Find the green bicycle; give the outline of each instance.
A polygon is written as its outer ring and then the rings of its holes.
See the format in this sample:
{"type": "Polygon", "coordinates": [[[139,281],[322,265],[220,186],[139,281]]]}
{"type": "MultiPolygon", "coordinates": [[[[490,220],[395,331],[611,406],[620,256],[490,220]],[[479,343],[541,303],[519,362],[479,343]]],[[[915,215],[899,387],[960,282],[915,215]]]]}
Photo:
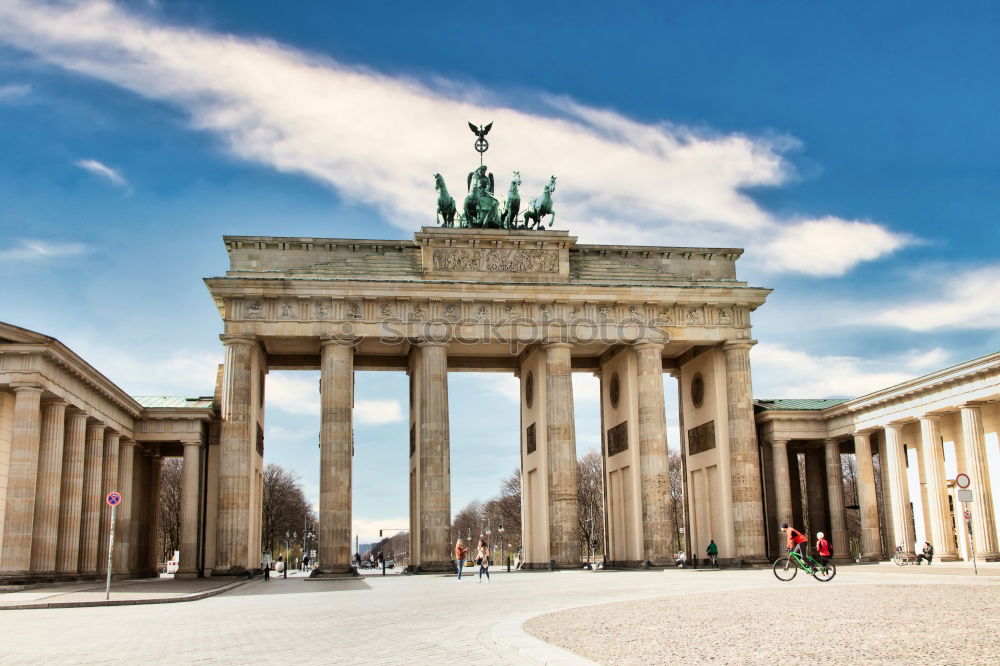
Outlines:
{"type": "Polygon", "coordinates": [[[803,558],[799,553],[789,550],[787,556],[777,559],[772,568],[774,575],[781,581],[792,581],[800,569],[822,582],[827,582],[833,579],[836,574],[836,566],[831,562],[824,565],[808,555],[803,558]]]}

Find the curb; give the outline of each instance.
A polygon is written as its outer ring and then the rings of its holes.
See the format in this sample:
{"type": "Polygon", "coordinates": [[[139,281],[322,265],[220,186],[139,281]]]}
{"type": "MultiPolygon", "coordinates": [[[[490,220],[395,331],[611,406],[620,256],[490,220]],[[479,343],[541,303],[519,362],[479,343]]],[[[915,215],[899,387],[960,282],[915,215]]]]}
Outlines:
{"type": "Polygon", "coordinates": [[[198,593],[163,598],[151,599],[117,600],[107,600],[72,602],[54,602],[34,604],[26,604],[7,606],[0,606],[0,610],[15,610],[69,608],[111,606],[123,606],[157,604],[188,602],[195,601],[218,595],[251,582],[248,580],[241,580],[198,593]]]}
{"type": "Polygon", "coordinates": [[[596,663],[565,649],[545,642],[529,635],[522,628],[523,624],[532,618],[553,612],[557,612],[568,609],[555,609],[524,614],[517,617],[499,622],[477,636],[478,642],[495,654],[503,657],[517,664],[548,665],[596,665],[596,663]]]}

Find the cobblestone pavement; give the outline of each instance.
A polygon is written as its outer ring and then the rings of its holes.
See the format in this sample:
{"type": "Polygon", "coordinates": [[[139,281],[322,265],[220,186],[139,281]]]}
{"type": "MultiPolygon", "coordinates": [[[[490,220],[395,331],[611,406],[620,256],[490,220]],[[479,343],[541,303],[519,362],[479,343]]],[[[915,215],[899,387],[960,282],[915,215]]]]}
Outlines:
{"type": "MultiPolygon", "coordinates": [[[[507,652],[498,653],[492,643],[493,629],[518,617],[613,601],[691,594],[701,600],[717,593],[738,594],[741,590],[758,591],[764,596],[787,592],[768,570],[734,571],[669,570],[642,572],[543,572],[495,573],[489,585],[467,574],[460,583],[449,576],[379,576],[337,581],[307,581],[300,578],[258,580],[221,595],[192,603],[141,606],[5,611],[2,616],[2,663],[148,663],[357,663],[374,664],[504,663],[507,652]]],[[[950,585],[973,586],[969,578],[907,575],[884,576],[876,572],[854,572],[845,567],[828,589],[946,582],[950,585]]],[[[803,591],[823,585],[814,581],[796,580],[789,584],[803,591]]],[[[578,631],[600,637],[598,624],[586,624],[578,631]]],[[[978,582],[974,585],[997,585],[995,580],[978,582]]],[[[718,636],[729,629],[719,625],[718,636]]]]}
{"type": "MultiPolygon", "coordinates": [[[[199,594],[231,584],[233,581],[225,579],[184,579],[160,578],[158,579],[138,579],[119,581],[113,581],[110,595],[111,601],[136,600],[161,600],[199,594]]],[[[105,583],[100,581],[52,584],[22,591],[0,592],[0,607],[8,607],[51,604],[100,602],[105,600],[105,583]]]]}

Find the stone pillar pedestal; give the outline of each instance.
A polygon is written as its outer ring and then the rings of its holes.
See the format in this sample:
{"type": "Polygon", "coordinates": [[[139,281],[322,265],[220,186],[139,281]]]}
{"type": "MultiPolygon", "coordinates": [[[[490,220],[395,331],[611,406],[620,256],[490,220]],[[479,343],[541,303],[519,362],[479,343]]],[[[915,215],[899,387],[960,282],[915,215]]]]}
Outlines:
{"type": "Polygon", "coordinates": [[[352,467],[353,445],[352,413],[354,401],[354,340],[324,339],[321,344],[321,372],[320,383],[321,405],[320,456],[320,497],[318,571],[322,574],[342,574],[355,572],[351,560],[352,498],[352,467]]]}
{"type": "Polygon", "coordinates": [[[98,571],[98,560],[100,525],[100,519],[104,500],[101,483],[105,425],[97,423],[87,424],[86,436],[83,481],[83,496],[81,514],[81,528],[80,573],[86,575],[96,575],[98,571]]]}
{"type": "Polygon", "coordinates": [[[113,570],[116,575],[125,575],[132,572],[131,561],[131,552],[133,545],[132,515],[137,505],[137,498],[133,484],[134,465],[136,442],[124,438],[121,442],[118,471],[118,490],[122,495],[123,501],[117,506],[115,532],[115,552],[113,558],[113,570]]]}
{"type": "Polygon", "coordinates": [[[957,559],[953,531],[949,514],[943,452],[939,430],[939,418],[935,416],[925,416],[920,418],[921,443],[926,482],[928,519],[936,560],[948,561],[957,559]]]}
{"type": "Polygon", "coordinates": [[[973,518],[972,532],[975,542],[976,557],[991,561],[999,559],[997,536],[993,507],[993,502],[984,437],[981,410],[978,405],[962,405],[960,409],[962,425],[963,442],[966,464],[965,472],[969,475],[974,499],[971,507],[973,518]]]}
{"type": "Polygon", "coordinates": [[[65,429],[65,415],[67,404],[59,399],[43,402],[38,469],[36,486],[34,520],[32,539],[31,570],[34,575],[53,577],[56,571],[57,539],[62,470],[62,464],[65,429]]]}
{"type": "Polygon", "coordinates": [[[860,432],[854,434],[858,498],[860,510],[862,550],[862,558],[872,560],[881,558],[881,544],[880,540],[876,488],[870,434],[860,432]]]}
{"type": "Polygon", "coordinates": [[[825,449],[826,473],[828,502],[829,506],[830,539],[834,547],[834,552],[837,557],[845,558],[849,556],[848,547],[849,549],[845,518],[845,505],[843,491],[843,475],[840,454],[840,443],[836,440],[829,439],[824,441],[825,449]]]}
{"type": "Polygon", "coordinates": [[[200,469],[200,459],[201,441],[183,441],[184,460],[182,475],[180,532],[178,578],[193,578],[198,576],[197,555],[198,544],[200,469]]]}
{"type": "MultiPolygon", "coordinates": [[[[215,575],[239,574],[247,570],[247,561],[250,538],[250,469],[254,438],[252,418],[252,355],[256,342],[254,338],[224,335],[225,355],[219,448],[220,454],[217,523],[217,551],[215,575]]],[[[156,463],[157,475],[159,467],[156,463]]]]}
{"type": "Polygon", "coordinates": [[[736,557],[749,561],[765,561],[764,516],[762,501],[761,482],[756,438],[749,357],[749,351],[755,341],[727,341],[723,346],[726,368],[727,407],[732,504],[734,531],[734,552],[736,557]]]}
{"type": "Polygon", "coordinates": [[[577,489],[577,462],[575,444],[575,429],[571,366],[570,343],[552,342],[544,345],[546,372],[546,413],[550,557],[557,568],[576,568],[581,566],[581,551],[579,533],[579,507],[577,489]]]}
{"type": "Polygon", "coordinates": [[[107,495],[113,491],[118,491],[118,467],[120,443],[120,434],[115,432],[106,431],[104,441],[101,506],[99,541],[98,568],[100,572],[105,573],[109,565],[108,558],[109,537],[111,528],[111,508],[106,501],[107,495]]]}
{"type": "Polygon", "coordinates": [[[0,577],[27,577],[30,570],[36,487],[41,433],[41,397],[43,390],[40,386],[27,384],[11,384],[15,394],[13,429],[9,462],[2,548],[0,552],[0,577]]]}
{"type": "Polygon", "coordinates": [[[784,523],[792,525],[793,521],[791,482],[789,474],[788,440],[771,440],[776,506],[777,527],[784,523]]]}
{"type": "Polygon", "coordinates": [[[83,494],[83,473],[87,415],[83,412],[72,407],[67,409],[63,451],[57,548],[57,572],[63,576],[73,576],[79,572],[81,509],[83,494]]]}
{"type": "Polygon", "coordinates": [[[885,427],[886,443],[886,462],[888,469],[891,516],[895,541],[889,550],[894,551],[897,546],[902,546],[904,551],[912,557],[914,553],[914,535],[913,531],[905,454],[900,425],[890,424],[885,427]]]}
{"type": "Polygon", "coordinates": [[[671,512],[672,501],[668,466],[662,360],[663,344],[641,343],[634,346],[637,366],[638,440],[640,463],[640,478],[642,497],[644,560],[655,566],[674,565],[674,533],[671,512]]]}
{"type": "Polygon", "coordinates": [[[418,564],[420,571],[452,571],[452,553],[450,537],[451,514],[450,507],[450,429],[448,401],[447,350],[446,343],[439,341],[422,341],[416,363],[419,391],[419,473],[420,490],[419,494],[420,554],[421,560],[418,564]]]}

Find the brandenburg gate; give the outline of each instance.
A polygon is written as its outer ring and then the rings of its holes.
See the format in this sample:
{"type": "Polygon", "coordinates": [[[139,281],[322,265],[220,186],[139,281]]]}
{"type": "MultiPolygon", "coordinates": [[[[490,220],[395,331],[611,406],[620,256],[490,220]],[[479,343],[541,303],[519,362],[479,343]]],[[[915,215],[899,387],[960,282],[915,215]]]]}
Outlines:
{"type": "Polygon", "coordinates": [[[319,547],[320,576],[352,572],[352,466],[355,453],[352,422],[355,370],[405,371],[410,377],[409,443],[400,442],[400,455],[409,454],[411,562],[415,571],[440,571],[452,568],[448,372],[512,372],[521,380],[520,437],[524,553],[527,568],[580,566],[572,372],[587,372],[599,376],[609,563],[619,566],[672,564],[674,549],[667,456],[663,372],[678,378],[690,540],[696,549],[714,538],[723,558],[765,560],[764,515],[748,353],[752,345],[750,315],[770,293],[737,280],[738,249],[583,245],[566,231],[510,228],[457,228],[425,227],[409,241],[226,236],[230,267],[225,276],[205,279],[223,319],[225,350],[217,455],[209,454],[209,473],[219,480],[208,491],[207,531],[215,536],[215,576],[259,567],[265,386],[268,370],[319,369],[321,393],[319,547]]]}

